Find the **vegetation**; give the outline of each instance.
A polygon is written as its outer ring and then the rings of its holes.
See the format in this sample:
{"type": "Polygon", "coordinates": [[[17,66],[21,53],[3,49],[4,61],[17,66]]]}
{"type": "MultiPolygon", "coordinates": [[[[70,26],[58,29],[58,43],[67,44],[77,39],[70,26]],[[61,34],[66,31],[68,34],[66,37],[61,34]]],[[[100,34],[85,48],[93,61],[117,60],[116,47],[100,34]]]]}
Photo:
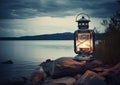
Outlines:
{"type": "Polygon", "coordinates": [[[120,45],[119,47],[120,43],[120,12],[118,12],[110,18],[109,22],[104,20],[103,21],[102,25],[106,26],[106,30],[104,35],[101,41],[96,47],[96,49],[95,54],[97,58],[102,60],[104,62],[108,64],[114,65],[115,64],[119,62],[120,62],[120,45]]]}

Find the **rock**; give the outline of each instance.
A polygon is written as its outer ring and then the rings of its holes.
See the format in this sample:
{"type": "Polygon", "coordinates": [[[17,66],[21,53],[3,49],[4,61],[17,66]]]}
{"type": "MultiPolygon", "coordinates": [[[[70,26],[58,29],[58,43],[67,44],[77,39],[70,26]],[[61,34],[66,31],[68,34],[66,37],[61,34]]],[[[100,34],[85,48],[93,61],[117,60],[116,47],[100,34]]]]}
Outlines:
{"type": "Polygon", "coordinates": [[[86,66],[86,70],[91,70],[97,67],[101,67],[105,65],[102,64],[104,63],[98,60],[94,60],[92,61],[87,61],[86,66]]]}
{"type": "Polygon", "coordinates": [[[120,63],[118,63],[118,64],[110,68],[111,67],[107,68],[101,67],[102,68],[97,67],[99,68],[95,68],[92,70],[97,71],[99,70],[99,75],[104,76],[115,75],[119,73],[120,71],[120,63]]]}
{"type": "Polygon", "coordinates": [[[36,72],[32,74],[31,81],[32,85],[39,85],[41,82],[42,84],[42,82],[44,78],[44,73],[40,72],[36,72]]]}
{"type": "Polygon", "coordinates": [[[86,61],[80,61],[80,62],[75,60],[71,57],[63,57],[55,60],[56,65],[62,68],[62,66],[67,67],[76,68],[78,66],[85,66],[86,65],[86,61]]]}
{"type": "Polygon", "coordinates": [[[79,78],[81,79],[78,79],[75,85],[106,85],[106,82],[104,80],[105,78],[101,76],[100,76],[94,72],[87,70],[89,71],[84,72],[86,73],[84,74],[79,78]]]}
{"type": "Polygon", "coordinates": [[[40,64],[40,66],[32,76],[32,85],[107,85],[105,84],[112,85],[120,85],[120,81],[117,79],[120,79],[120,63],[119,63],[113,67],[107,66],[109,65],[104,65],[101,61],[97,60],[87,61],[77,61],[75,60],[71,57],[63,57],[55,60],[51,60],[49,59],[44,62],[40,64]]]}
{"type": "Polygon", "coordinates": [[[105,71],[104,70],[104,68],[102,67],[97,67],[92,70],[93,71],[97,73],[105,71]]]}
{"type": "Polygon", "coordinates": [[[77,80],[83,75],[78,74],[73,77],[77,80]]]}
{"type": "Polygon", "coordinates": [[[56,79],[51,82],[56,83],[61,83],[67,85],[73,85],[76,81],[74,78],[70,77],[65,77],[57,79],[56,79]]]}
{"type": "Polygon", "coordinates": [[[11,60],[8,60],[0,63],[4,64],[13,64],[13,61],[11,60]]]}
{"type": "Polygon", "coordinates": [[[45,62],[41,63],[40,66],[43,67],[44,72],[49,76],[51,76],[53,78],[57,78],[67,76],[72,76],[72,77],[76,75],[77,74],[82,74],[87,70],[93,70],[94,68],[102,66],[103,64],[102,62],[97,60],[89,61],[77,61],[75,60],[71,57],[61,57],[63,58],[59,58],[53,61],[49,59],[45,62]]]}
{"type": "Polygon", "coordinates": [[[48,75],[44,72],[43,67],[39,66],[32,75],[31,78],[30,84],[31,83],[33,85],[40,85],[38,84],[43,82],[43,81],[47,76],[48,75]]]}
{"type": "MultiPolygon", "coordinates": [[[[120,85],[120,80],[119,82],[120,76],[120,63],[119,63],[114,66],[115,67],[110,68],[106,71],[104,71],[104,74],[106,78],[106,82],[111,85],[120,85]],[[106,73],[106,74],[105,75],[105,73],[106,73]]],[[[102,72],[102,74],[103,74],[103,73],[102,72]]]]}
{"type": "Polygon", "coordinates": [[[103,71],[97,74],[101,75],[99,76],[104,76],[104,77],[108,75],[109,75],[109,74],[111,71],[111,69],[109,68],[105,69],[103,69],[103,71]]]}
{"type": "Polygon", "coordinates": [[[73,77],[64,77],[62,78],[54,79],[50,80],[46,80],[44,84],[42,85],[74,85],[76,81],[73,77]]]}
{"type": "Polygon", "coordinates": [[[86,61],[82,61],[80,62],[76,61],[71,57],[64,57],[57,59],[54,61],[47,61],[40,64],[40,66],[42,66],[44,70],[47,75],[52,76],[52,78],[57,78],[67,76],[74,76],[79,73],[84,73],[85,72],[84,67],[86,63],[86,61]]]}
{"type": "Polygon", "coordinates": [[[111,67],[111,72],[112,70],[115,74],[116,73],[120,72],[120,63],[116,64],[112,69],[111,67]]]}
{"type": "Polygon", "coordinates": [[[48,76],[52,75],[53,73],[54,68],[53,70],[54,66],[54,61],[53,61],[49,59],[47,59],[47,60],[39,65],[40,66],[42,67],[44,71],[47,75],[48,76]]]}

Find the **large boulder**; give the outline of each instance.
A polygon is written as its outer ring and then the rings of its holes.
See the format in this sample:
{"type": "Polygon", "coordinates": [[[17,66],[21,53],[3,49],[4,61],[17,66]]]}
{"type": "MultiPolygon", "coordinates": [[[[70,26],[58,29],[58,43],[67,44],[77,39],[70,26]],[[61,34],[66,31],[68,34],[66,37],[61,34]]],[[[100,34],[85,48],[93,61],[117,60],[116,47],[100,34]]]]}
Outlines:
{"type": "Polygon", "coordinates": [[[101,76],[100,76],[94,72],[88,70],[88,71],[85,72],[80,78],[81,79],[78,79],[75,85],[106,85],[105,81],[104,80],[105,78],[101,76]]]}
{"type": "Polygon", "coordinates": [[[53,79],[46,79],[43,84],[44,85],[74,85],[76,81],[77,80],[72,77],[61,77],[63,78],[53,79]]]}
{"type": "Polygon", "coordinates": [[[120,79],[119,81],[120,77],[120,63],[117,64],[111,68],[108,69],[107,72],[102,73],[102,76],[104,74],[106,78],[106,82],[111,85],[120,85],[120,79]],[[105,75],[105,73],[106,73],[106,74],[105,75]]]}
{"type": "Polygon", "coordinates": [[[31,81],[32,85],[38,85],[42,82],[44,77],[43,78],[43,73],[35,72],[32,76],[32,77],[31,81]]]}
{"type": "Polygon", "coordinates": [[[58,59],[57,59],[53,61],[49,60],[47,60],[47,61],[40,64],[40,66],[42,66],[45,72],[46,73],[48,73],[46,74],[53,77],[51,78],[57,78],[67,76],[73,76],[77,74],[82,74],[87,70],[91,70],[96,67],[98,67],[102,65],[102,62],[96,60],[90,61],[77,61],[75,60],[71,57],[63,57],[58,59]]]}
{"type": "Polygon", "coordinates": [[[120,85],[120,81],[118,80],[120,77],[120,63],[112,67],[108,66],[109,65],[105,65],[100,61],[96,60],[88,61],[77,61],[72,58],[72,57],[63,57],[55,60],[51,60],[49,59],[44,62],[43,62],[40,64],[38,69],[33,73],[32,78],[32,85],[106,85],[106,82],[109,85],[120,85]]]}
{"type": "Polygon", "coordinates": [[[54,61],[54,63],[53,70],[51,75],[52,75],[53,78],[57,78],[67,76],[74,76],[79,73],[84,73],[85,71],[85,69],[86,61],[83,61],[79,62],[70,57],[65,57],[57,59],[54,61]]]}
{"type": "Polygon", "coordinates": [[[74,85],[76,81],[74,78],[70,77],[65,77],[57,79],[56,79],[51,82],[56,83],[62,83],[68,85],[74,85]]]}
{"type": "Polygon", "coordinates": [[[31,79],[30,83],[33,85],[38,85],[42,83],[43,83],[44,78],[46,78],[46,73],[44,72],[42,67],[40,65],[39,68],[35,69],[37,70],[32,74],[30,81],[31,79]]]}

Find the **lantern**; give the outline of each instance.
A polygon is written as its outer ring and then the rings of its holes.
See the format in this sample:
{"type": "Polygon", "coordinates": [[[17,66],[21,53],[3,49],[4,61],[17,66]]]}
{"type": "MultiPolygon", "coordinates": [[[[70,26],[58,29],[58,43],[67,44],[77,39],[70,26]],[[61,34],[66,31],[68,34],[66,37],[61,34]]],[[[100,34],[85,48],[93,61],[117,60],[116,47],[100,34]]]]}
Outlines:
{"type": "Polygon", "coordinates": [[[77,29],[74,33],[74,50],[76,54],[77,54],[79,55],[75,56],[75,59],[78,60],[89,60],[93,59],[93,56],[92,56],[94,49],[94,31],[92,30],[87,29],[89,28],[89,24],[90,20],[88,20],[82,16],[82,18],[78,20],[77,19],[78,25],[78,31],[77,29]]]}

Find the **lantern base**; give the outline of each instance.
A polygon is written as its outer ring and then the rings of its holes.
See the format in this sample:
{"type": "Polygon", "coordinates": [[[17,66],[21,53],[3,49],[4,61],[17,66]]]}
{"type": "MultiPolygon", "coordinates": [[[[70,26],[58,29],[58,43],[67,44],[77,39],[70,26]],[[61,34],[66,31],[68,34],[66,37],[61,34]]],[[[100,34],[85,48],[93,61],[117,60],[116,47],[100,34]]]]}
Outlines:
{"type": "Polygon", "coordinates": [[[94,60],[94,57],[91,55],[76,55],[74,58],[75,60],[80,61],[87,61],[94,60]]]}

